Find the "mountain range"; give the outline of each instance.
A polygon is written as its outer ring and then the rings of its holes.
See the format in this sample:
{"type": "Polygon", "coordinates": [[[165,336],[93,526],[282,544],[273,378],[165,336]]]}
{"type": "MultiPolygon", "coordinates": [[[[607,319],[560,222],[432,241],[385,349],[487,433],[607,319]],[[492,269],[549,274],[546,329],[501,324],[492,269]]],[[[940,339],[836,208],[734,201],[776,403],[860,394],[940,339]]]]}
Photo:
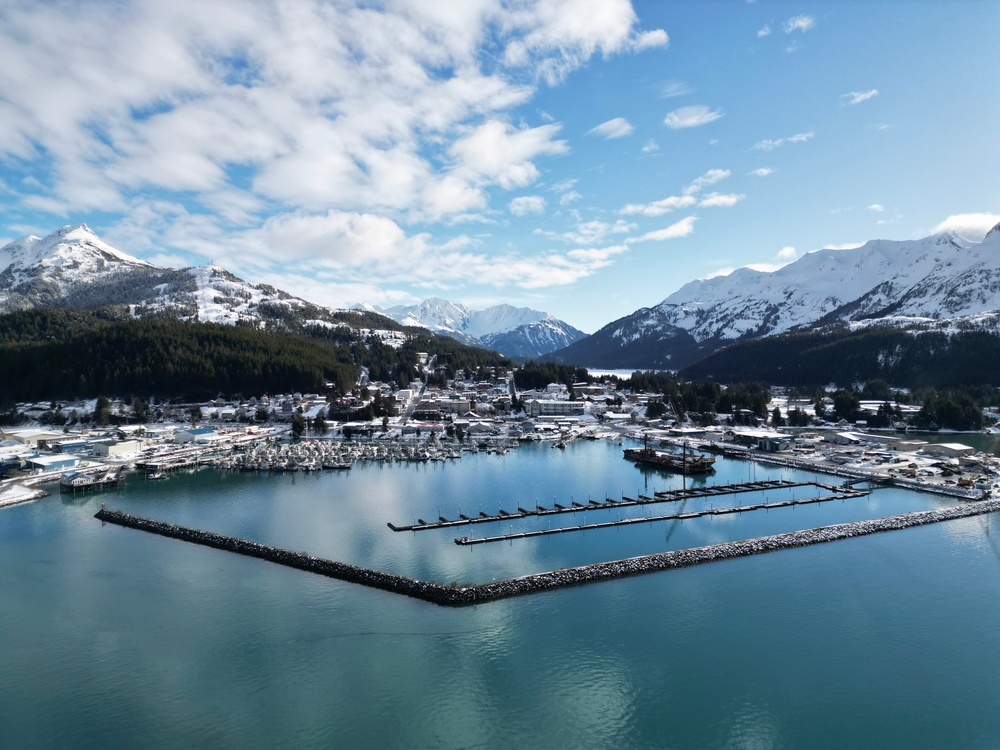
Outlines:
{"type": "Polygon", "coordinates": [[[538,358],[591,367],[682,370],[734,344],[744,345],[802,331],[857,331],[876,326],[910,333],[972,331],[1000,334],[1000,224],[979,242],[971,242],[947,233],[910,241],[873,240],[853,250],[825,249],[809,253],[778,270],[769,273],[743,268],[725,276],[690,282],[658,304],[612,322],[590,336],[544,312],[502,304],[478,311],[434,297],[414,306],[341,310],[315,305],[269,285],[250,283],[215,265],[182,269],[161,268],[109,246],[84,225],[66,226],[44,238],[28,236],[0,248],[0,313],[45,305],[86,308],[108,305],[126,306],[135,317],[158,317],[292,329],[306,325],[401,331],[406,327],[419,327],[517,358],[538,358]]]}
{"type": "Polygon", "coordinates": [[[400,306],[385,310],[359,304],[355,310],[342,310],[314,304],[272,286],[249,282],[216,265],[180,269],[162,268],[121,251],[105,243],[85,224],[64,227],[43,238],[29,235],[0,248],[0,313],[49,305],[78,308],[123,304],[136,317],[160,316],[186,320],[285,328],[312,325],[398,330],[411,325],[518,358],[538,357],[573,343],[586,334],[544,312],[501,304],[479,312],[435,297],[413,306],[400,306]]]}
{"type": "Polygon", "coordinates": [[[79,308],[87,308],[105,305],[126,305],[136,317],[161,316],[179,319],[231,324],[247,323],[262,327],[298,324],[345,325],[344,312],[315,305],[271,286],[246,282],[220,267],[212,265],[182,269],[162,268],[118,250],[104,242],[86,225],[65,226],[44,238],[27,236],[0,248],[0,313],[48,305],[79,308]]]}
{"type": "Polygon", "coordinates": [[[681,369],[732,344],[840,322],[854,330],[875,324],[909,330],[1000,330],[1000,224],[976,244],[947,233],[910,241],[874,240],[850,250],[826,249],[812,252],[771,273],[742,268],[728,275],[688,283],[654,307],[641,309],[602,328],[591,336],[549,356],[555,361],[589,366],[681,369]]]}
{"type": "Polygon", "coordinates": [[[372,306],[358,305],[354,307],[384,314],[402,325],[426,328],[434,332],[451,336],[465,343],[487,347],[517,359],[536,358],[570,345],[586,336],[583,332],[545,312],[503,304],[477,310],[439,298],[430,298],[417,305],[402,305],[384,309],[372,306]]]}

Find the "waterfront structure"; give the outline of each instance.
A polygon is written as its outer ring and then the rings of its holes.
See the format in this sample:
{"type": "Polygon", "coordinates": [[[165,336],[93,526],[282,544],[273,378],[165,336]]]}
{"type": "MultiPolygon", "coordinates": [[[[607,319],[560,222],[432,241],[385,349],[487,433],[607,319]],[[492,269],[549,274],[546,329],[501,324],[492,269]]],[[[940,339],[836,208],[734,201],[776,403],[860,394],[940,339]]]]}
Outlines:
{"type": "Polygon", "coordinates": [[[526,412],[532,417],[547,416],[557,416],[580,415],[584,414],[585,410],[585,403],[581,401],[576,401],[545,399],[533,399],[527,406],[526,412]]]}
{"type": "Polygon", "coordinates": [[[34,456],[28,459],[27,463],[30,469],[34,471],[55,471],[69,469],[76,467],[80,463],[80,458],[75,455],[62,453],[53,455],[40,455],[34,456]]]}
{"type": "Polygon", "coordinates": [[[141,451],[142,447],[141,441],[135,440],[126,440],[109,443],[100,443],[93,446],[93,453],[96,457],[105,458],[113,458],[128,455],[135,454],[141,451]]]}

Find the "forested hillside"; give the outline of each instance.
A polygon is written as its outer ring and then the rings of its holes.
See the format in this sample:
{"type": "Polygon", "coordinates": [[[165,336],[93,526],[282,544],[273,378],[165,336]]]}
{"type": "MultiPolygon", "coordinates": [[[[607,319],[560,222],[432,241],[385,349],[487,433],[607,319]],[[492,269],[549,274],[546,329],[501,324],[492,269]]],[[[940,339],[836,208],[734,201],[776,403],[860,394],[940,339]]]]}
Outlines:
{"type": "Polygon", "coordinates": [[[778,385],[798,386],[833,383],[843,386],[880,378],[899,387],[952,387],[974,384],[1000,385],[1000,336],[982,331],[968,330],[949,335],[935,331],[918,332],[888,327],[873,327],[851,333],[845,325],[829,329],[789,333],[734,344],[687,367],[680,373],[687,378],[712,378],[724,383],[760,381],[778,385]]]}
{"type": "Polygon", "coordinates": [[[201,399],[222,394],[226,396],[286,392],[322,392],[330,381],[335,392],[343,393],[355,386],[361,365],[369,368],[371,378],[407,384],[415,376],[418,350],[438,354],[440,364],[450,368],[505,365],[508,361],[495,353],[464,346],[444,337],[418,336],[397,349],[348,328],[317,327],[302,333],[259,329],[253,326],[182,322],[164,319],[136,319],[110,308],[82,311],[63,308],[38,308],[0,316],[0,401],[12,401],[93,397],[101,394],[132,395],[201,399]]]}

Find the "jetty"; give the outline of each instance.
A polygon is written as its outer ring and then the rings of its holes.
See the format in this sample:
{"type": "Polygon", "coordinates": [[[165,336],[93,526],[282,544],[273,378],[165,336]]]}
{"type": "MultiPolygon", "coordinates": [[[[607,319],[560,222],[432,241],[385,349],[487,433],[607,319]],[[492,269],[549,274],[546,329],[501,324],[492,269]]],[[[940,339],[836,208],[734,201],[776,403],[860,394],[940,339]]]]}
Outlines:
{"type": "Polygon", "coordinates": [[[683,549],[541,573],[476,585],[442,585],[311,556],[250,541],[148,519],[103,507],[95,516],[101,521],[258,558],[337,579],[352,582],[446,606],[467,606],[516,596],[661,571],[678,569],[706,563],[841,540],[1000,511],[1000,498],[867,520],[834,525],[694,548],[683,549]]]}
{"type": "Polygon", "coordinates": [[[454,539],[455,543],[463,546],[559,534],[663,521],[685,520],[696,518],[790,507],[866,496],[870,493],[859,491],[842,491],[837,494],[739,506],[726,506],[682,513],[653,516],[640,516],[581,525],[533,530],[479,538],[461,537],[454,539]]]}
{"type": "Polygon", "coordinates": [[[528,508],[518,505],[516,511],[506,511],[501,508],[495,515],[480,511],[479,515],[470,517],[460,512],[457,519],[449,519],[442,516],[436,521],[417,520],[414,524],[406,525],[386,524],[390,529],[397,532],[408,531],[420,531],[541,516],[547,516],[591,510],[618,509],[682,500],[713,497],[778,489],[784,489],[810,486],[829,492],[838,497],[853,497],[860,494],[850,488],[813,482],[795,482],[784,480],[763,480],[741,483],[659,491],[654,492],[652,497],[639,494],[636,498],[624,496],[620,499],[614,499],[606,496],[603,501],[588,499],[587,504],[572,500],[567,506],[556,502],[550,508],[536,504],[534,508],[528,508]]]}

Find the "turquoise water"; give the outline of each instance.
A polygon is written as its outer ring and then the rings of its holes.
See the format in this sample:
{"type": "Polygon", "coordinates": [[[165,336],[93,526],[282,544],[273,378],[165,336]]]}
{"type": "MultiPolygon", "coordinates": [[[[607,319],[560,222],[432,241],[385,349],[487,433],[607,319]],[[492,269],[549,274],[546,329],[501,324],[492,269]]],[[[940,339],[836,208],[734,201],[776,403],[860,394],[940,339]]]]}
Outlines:
{"type": "MultiPolygon", "coordinates": [[[[250,559],[94,521],[100,502],[144,515],[441,582],[474,582],[609,559],[936,506],[948,500],[897,490],[878,490],[867,497],[818,505],[467,547],[452,544],[470,528],[394,534],[384,524],[480,512],[521,505],[668,489],[693,480],[640,470],[622,460],[619,445],[572,443],[565,452],[532,445],[504,456],[466,455],[459,463],[358,467],[347,473],[263,476],[202,471],[147,483],[134,478],[122,492],[74,498],[58,496],[0,511],[0,731],[5,747],[637,747],[996,747],[1000,742],[1000,635],[1000,518],[981,517],[463,608],[448,609],[250,559]]],[[[803,479],[802,473],[722,460],[710,484],[768,478],[803,479]]],[[[542,526],[549,518],[474,527],[476,536],[542,526]]],[[[762,495],[742,495],[710,502],[761,502],[762,495]]],[[[579,524],[580,514],[555,517],[552,524],[579,524]]],[[[680,508],[680,502],[653,506],[654,514],[680,508]]],[[[610,513],[587,511],[588,523],[610,513]]]]}

